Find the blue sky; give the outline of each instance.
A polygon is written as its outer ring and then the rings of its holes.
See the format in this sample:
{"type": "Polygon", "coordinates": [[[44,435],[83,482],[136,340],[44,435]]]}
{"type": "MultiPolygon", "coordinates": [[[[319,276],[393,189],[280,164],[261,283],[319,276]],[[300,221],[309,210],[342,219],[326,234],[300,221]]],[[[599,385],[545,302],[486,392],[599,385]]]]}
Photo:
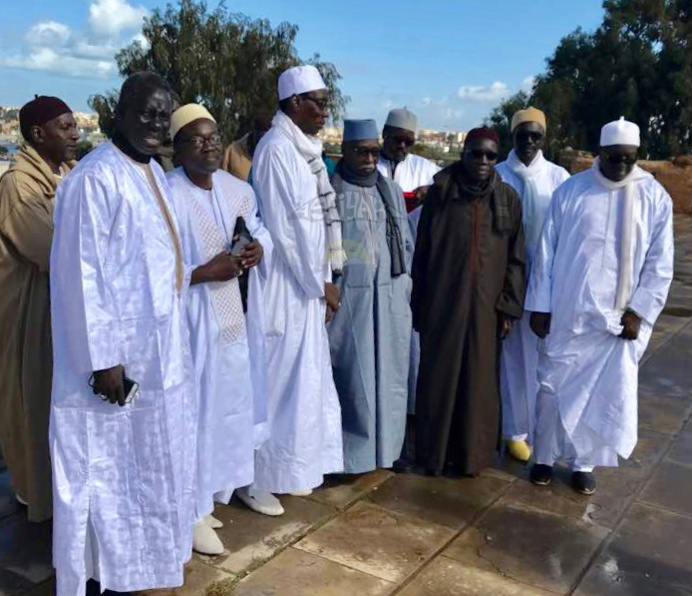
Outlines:
{"type": "MultiPolygon", "coordinates": [[[[565,2],[554,0],[532,0],[521,5],[515,0],[476,1],[462,0],[383,0],[375,2],[341,0],[289,2],[285,0],[227,0],[228,9],[273,22],[289,21],[300,26],[297,45],[301,56],[307,57],[318,51],[324,59],[334,62],[343,76],[342,89],[352,98],[347,114],[353,117],[374,117],[381,124],[389,108],[405,106],[418,114],[421,128],[465,130],[479,123],[502,97],[530,84],[531,77],[544,71],[545,61],[562,37],[580,26],[590,32],[600,24],[603,13],[600,0],[565,2]]],[[[21,105],[36,93],[60,95],[76,110],[86,110],[89,95],[120,85],[112,55],[140,33],[142,19],[150,10],[166,3],[152,0],[3,0],[3,17],[0,21],[0,105],[21,105]]]]}

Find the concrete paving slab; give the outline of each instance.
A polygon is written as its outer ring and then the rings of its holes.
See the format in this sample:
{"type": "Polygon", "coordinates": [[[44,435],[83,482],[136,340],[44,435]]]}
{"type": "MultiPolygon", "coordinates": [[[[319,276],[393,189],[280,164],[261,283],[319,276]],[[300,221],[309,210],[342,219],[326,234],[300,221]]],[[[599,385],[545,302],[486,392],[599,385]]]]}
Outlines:
{"type": "Polygon", "coordinates": [[[692,426],[689,422],[680,434],[675,440],[671,449],[667,455],[667,459],[681,464],[692,465],[692,426]]]}
{"type": "MultiPolygon", "coordinates": [[[[662,462],[645,488],[639,500],[668,510],[692,516],[692,467],[673,462],[662,462]]],[[[689,553],[692,559],[692,552],[689,553]]]]}
{"type": "MultiPolygon", "coordinates": [[[[181,588],[139,591],[126,596],[220,596],[231,593],[233,584],[237,581],[236,577],[229,573],[206,564],[197,558],[193,558],[185,567],[184,574],[184,584],[181,588]]],[[[111,592],[111,596],[120,596],[119,593],[111,592]]]]}
{"type": "Polygon", "coordinates": [[[255,568],[304,535],[312,528],[323,523],[334,514],[334,510],[322,504],[303,498],[282,496],[281,500],[286,513],[278,517],[265,516],[252,511],[235,499],[229,506],[216,506],[215,515],[225,526],[217,531],[226,549],[225,553],[217,557],[202,557],[205,561],[224,570],[239,574],[255,568]]]}
{"type": "Polygon", "coordinates": [[[622,525],[617,531],[612,541],[587,574],[575,592],[575,596],[690,596],[692,584],[692,518],[682,516],[636,503],[628,513],[622,525]]]}
{"type": "Polygon", "coordinates": [[[546,596],[553,593],[521,583],[512,580],[494,572],[474,567],[470,567],[441,555],[431,563],[405,588],[399,592],[399,596],[523,596],[546,596]]]}
{"type": "Polygon", "coordinates": [[[297,544],[296,548],[312,553],[349,567],[394,583],[402,581],[424,563],[455,534],[450,528],[398,514],[370,503],[360,502],[315,532],[311,533],[297,544]]]}
{"type": "Polygon", "coordinates": [[[241,581],[232,592],[232,596],[341,596],[345,595],[360,596],[384,596],[391,593],[396,588],[394,584],[303,551],[293,548],[289,548],[265,565],[241,581]]]}
{"type": "Polygon", "coordinates": [[[502,494],[512,482],[491,476],[480,476],[474,479],[455,479],[408,474],[398,475],[370,495],[370,500],[384,508],[455,529],[459,531],[502,494]]]}
{"type": "Polygon", "coordinates": [[[479,520],[461,534],[443,554],[470,568],[496,573],[507,578],[539,588],[561,594],[566,593],[584,570],[601,542],[610,533],[606,529],[588,522],[579,521],[550,514],[533,509],[503,504],[495,505],[479,520]]]}
{"type": "Polygon", "coordinates": [[[46,581],[53,575],[51,543],[51,523],[36,524],[28,522],[23,512],[6,518],[0,522],[0,596],[12,596],[26,591],[46,581]]]}
{"type": "Polygon", "coordinates": [[[667,434],[673,436],[679,433],[684,422],[691,412],[690,404],[679,397],[675,397],[664,394],[653,396],[640,395],[638,411],[639,417],[639,429],[646,430],[667,434]]]}
{"type": "Polygon", "coordinates": [[[503,504],[531,507],[577,520],[589,521],[609,529],[614,528],[623,512],[670,444],[670,436],[645,431],[640,434],[637,446],[630,460],[620,460],[620,468],[600,468],[596,469],[597,489],[595,496],[587,498],[575,492],[571,487],[571,474],[569,470],[559,466],[555,468],[555,479],[549,487],[539,487],[526,482],[515,482],[502,500],[503,504]]]}
{"type": "MultiPolygon", "coordinates": [[[[56,592],[55,583],[55,579],[54,577],[40,584],[35,586],[26,592],[22,592],[22,596],[55,596],[56,592]]],[[[109,596],[107,593],[103,596],[109,596]]]]}
{"type": "Polygon", "coordinates": [[[344,509],[376,489],[395,475],[391,470],[378,469],[370,473],[359,475],[333,474],[327,477],[323,486],[313,492],[309,499],[340,509],[344,509]]]}

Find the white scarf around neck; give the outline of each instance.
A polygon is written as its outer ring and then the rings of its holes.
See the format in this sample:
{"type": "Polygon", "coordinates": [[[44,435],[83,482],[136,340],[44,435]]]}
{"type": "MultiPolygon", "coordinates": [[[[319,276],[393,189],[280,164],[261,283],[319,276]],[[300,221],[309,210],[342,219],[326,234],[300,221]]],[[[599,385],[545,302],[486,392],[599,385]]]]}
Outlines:
{"type": "Polygon", "coordinates": [[[620,245],[620,263],[615,303],[615,309],[619,311],[625,311],[632,294],[634,242],[634,205],[636,198],[634,190],[635,182],[653,177],[652,175],[635,165],[631,173],[621,181],[615,182],[605,177],[600,170],[600,158],[596,157],[592,165],[592,169],[594,176],[598,183],[609,191],[612,200],[613,193],[620,189],[624,188],[624,203],[622,211],[623,217],[621,228],[620,245]]]}
{"type": "Polygon", "coordinates": [[[296,149],[306,161],[317,182],[317,191],[327,229],[327,250],[331,265],[332,272],[338,274],[342,272],[344,257],[342,242],[341,220],[336,206],[335,193],[330,183],[326,166],[322,158],[323,147],[321,141],[315,137],[307,136],[286,114],[278,110],[272,121],[272,126],[275,126],[290,139],[296,149]]]}
{"type": "Polygon", "coordinates": [[[533,257],[538,244],[549,204],[550,199],[552,195],[546,198],[541,196],[536,177],[544,170],[548,163],[540,149],[528,167],[518,158],[514,149],[512,149],[507,159],[507,165],[514,174],[519,177],[523,184],[522,201],[522,218],[526,239],[527,253],[529,264],[533,261],[533,257]]]}

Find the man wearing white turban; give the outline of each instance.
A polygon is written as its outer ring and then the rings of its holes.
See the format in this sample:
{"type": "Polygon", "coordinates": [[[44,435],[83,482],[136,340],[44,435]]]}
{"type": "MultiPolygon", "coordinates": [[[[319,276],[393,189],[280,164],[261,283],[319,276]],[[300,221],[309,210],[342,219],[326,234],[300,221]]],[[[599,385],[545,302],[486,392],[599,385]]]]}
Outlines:
{"type": "Polygon", "coordinates": [[[532,312],[530,326],[543,341],[540,350],[535,459],[530,478],[537,485],[548,485],[552,479],[552,465],[562,456],[572,470],[573,488],[583,494],[593,494],[595,487],[594,466],[618,466],[618,455],[628,459],[637,443],[637,388],[638,364],[648,344],[654,324],[665,303],[673,272],[673,222],[671,197],[652,175],[635,165],[640,142],[638,125],[621,119],[604,126],[601,133],[601,150],[591,169],[576,175],[559,187],[554,195],[534,260],[525,308],[532,312]]]}
{"type": "MultiPolygon", "coordinates": [[[[546,215],[554,192],[570,176],[565,169],[545,159],[542,152],[547,128],[545,114],[536,108],[531,107],[514,113],[511,126],[514,147],[506,160],[496,166],[496,171],[506,183],[516,190],[522,202],[522,218],[526,242],[526,262],[528,279],[546,215]]],[[[509,453],[518,460],[527,462],[532,454],[529,444],[533,444],[533,432],[535,424],[535,407],[538,390],[537,368],[538,358],[538,340],[530,329],[528,313],[518,323],[503,342],[500,371],[503,435],[507,443],[509,453]]]]}
{"type": "Polygon", "coordinates": [[[343,467],[340,406],[333,378],[325,320],[338,310],[340,302],[338,287],[332,282],[342,271],[343,254],[339,213],[322,157],[322,144],[315,136],[324,125],[328,114],[329,95],[325,84],[315,66],[301,66],[288,69],[280,77],[278,83],[279,110],[274,117],[271,128],[258,144],[253,161],[253,183],[262,217],[274,245],[265,291],[268,368],[271,372],[267,380],[267,405],[269,438],[257,452],[253,490],[275,493],[307,494],[322,483],[324,474],[341,471],[343,467]]]}

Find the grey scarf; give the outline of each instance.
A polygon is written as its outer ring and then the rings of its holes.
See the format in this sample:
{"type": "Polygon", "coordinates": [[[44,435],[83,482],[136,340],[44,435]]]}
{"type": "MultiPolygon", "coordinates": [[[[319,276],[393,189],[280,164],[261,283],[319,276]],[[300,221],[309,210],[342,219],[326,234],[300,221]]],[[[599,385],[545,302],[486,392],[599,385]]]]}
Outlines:
{"type": "Polygon", "coordinates": [[[376,170],[368,176],[361,176],[346,166],[343,159],[337,164],[336,174],[346,182],[357,186],[369,188],[376,186],[379,194],[382,199],[386,215],[386,233],[388,246],[391,258],[391,277],[397,277],[406,273],[406,261],[405,238],[400,222],[396,215],[396,197],[386,179],[376,170]]]}

